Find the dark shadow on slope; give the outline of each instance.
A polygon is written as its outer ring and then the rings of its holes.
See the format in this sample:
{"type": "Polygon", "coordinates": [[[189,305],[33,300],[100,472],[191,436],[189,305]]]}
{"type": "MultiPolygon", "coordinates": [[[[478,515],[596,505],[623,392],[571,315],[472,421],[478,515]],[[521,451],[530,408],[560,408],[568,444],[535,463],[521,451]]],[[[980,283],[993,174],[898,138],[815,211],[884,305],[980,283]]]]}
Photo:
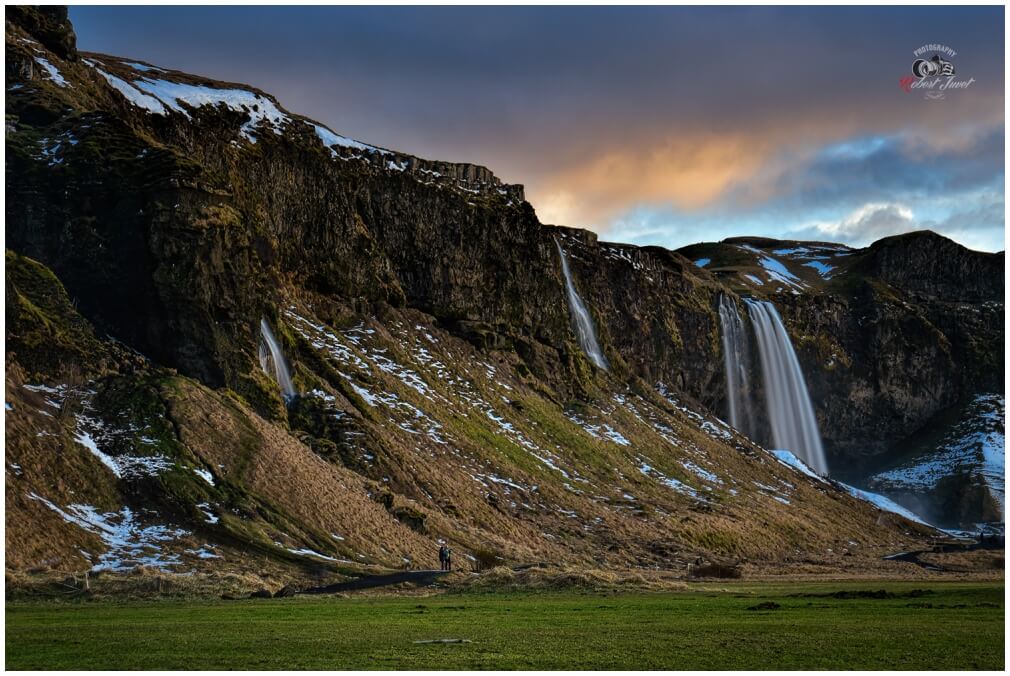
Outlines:
{"type": "Polygon", "coordinates": [[[299,591],[298,594],[325,594],[387,586],[408,582],[421,586],[431,585],[438,577],[448,574],[449,571],[433,570],[416,570],[414,571],[404,571],[383,575],[373,575],[360,577],[355,579],[326,586],[314,587],[299,591]]]}

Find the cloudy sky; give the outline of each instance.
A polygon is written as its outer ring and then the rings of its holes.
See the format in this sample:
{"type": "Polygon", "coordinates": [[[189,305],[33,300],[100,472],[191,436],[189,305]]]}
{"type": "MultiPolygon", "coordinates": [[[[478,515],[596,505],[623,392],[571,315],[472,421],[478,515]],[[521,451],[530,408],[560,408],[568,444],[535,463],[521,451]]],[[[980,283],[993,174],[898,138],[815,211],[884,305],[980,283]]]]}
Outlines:
{"type": "Polygon", "coordinates": [[[508,182],[523,183],[541,221],[591,228],[605,239],[671,247],[743,234],[820,239],[862,245],[890,234],[926,227],[975,249],[1004,249],[1004,7],[947,8],[911,6],[896,8],[325,8],[71,7],[80,49],[131,57],[224,80],[249,83],[276,95],[288,109],[312,117],[353,138],[430,158],[484,164],[508,182]],[[960,89],[903,91],[899,81],[912,73],[913,52],[923,44],[949,45],[960,89]]]}

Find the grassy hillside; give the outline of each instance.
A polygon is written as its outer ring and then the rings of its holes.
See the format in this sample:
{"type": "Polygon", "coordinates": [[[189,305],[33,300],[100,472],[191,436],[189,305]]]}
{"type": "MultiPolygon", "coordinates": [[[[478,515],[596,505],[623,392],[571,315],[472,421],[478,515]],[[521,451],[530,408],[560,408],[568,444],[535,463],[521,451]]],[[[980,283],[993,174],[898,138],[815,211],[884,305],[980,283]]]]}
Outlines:
{"type": "MultiPolygon", "coordinates": [[[[273,327],[286,351],[300,396],[285,408],[270,377],[259,371],[255,401],[228,389],[215,390],[147,362],[67,361],[41,382],[27,378],[12,352],[7,382],[8,569],[49,573],[120,572],[139,565],[167,572],[261,572],[261,584],[276,589],[284,580],[270,577],[272,568],[290,568],[289,579],[359,574],[372,568],[434,567],[438,540],[455,548],[459,565],[566,563],[590,567],[661,569],[683,574],[699,559],[762,569],[819,566],[834,569],[877,567],[882,555],[921,544],[930,531],[853,498],[838,487],[794,470],[685,399],[681,401],[665,386],[597,377],[592,396],[569,399],[530,373],[512,351],[479,349],[441,328],[423,313],[386,307],[373,316],[293,296],[273,327]]],[[[81,318],[65,303],[65,321],[77,326],[81,318]]]]}

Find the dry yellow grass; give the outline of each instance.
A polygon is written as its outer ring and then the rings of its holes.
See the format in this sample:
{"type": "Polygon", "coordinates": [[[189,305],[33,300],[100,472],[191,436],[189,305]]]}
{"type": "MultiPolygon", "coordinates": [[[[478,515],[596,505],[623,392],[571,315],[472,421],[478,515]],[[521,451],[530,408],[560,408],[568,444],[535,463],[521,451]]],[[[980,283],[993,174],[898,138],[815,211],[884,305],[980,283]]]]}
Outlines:
{"type": "MultiPolygon", "coordinates": [[[[844,492],[796,472],[686,402],[667,400],[648,384],[601,377],[588,398],[563,404],[549,384],[522,370],[515,352],[485,352],[433,325],[429,317],[416,311],[385,308],[381,315],[338,329],[326,326],[306,308],[293,303],[314,328],[289,315],[278,330],[289,336],[287,347],[300,387],[329,395],[345,427],[359,435],[352,451],[371,458],[350,470],[335,456],[323,459],[280,421],[266,421],[230,392],[214,391],[183,377],[161,378],[159,395],[183,449],[216,476],[211,503],[226,530],[191,523],[192,534],[170,545],[179,549],[217,543],[221,560],[186,560],[185,569],[255,574],[273,565],[292,567],[291,579],[331,579],[342,571],[436,567],[437,540],[446,540],[455,549],[457,569],[471,570],[470,552],[494,551],[502,565],[545,564],[514,575],[520,585],[636,584],[630,576],[613,583],[598,571],[636,570],[683,578],[697,559],[728,561],[750,575],[888,572],[881,555],[926,545],[915,525],[883,514],[844,492]],[[340,353],[311,343],[339,341],[340,353]],[[399,512],[417,520],[413,528],[395,517],[399,512]]],[[[86,562],[72,553],[86,541],[88,551],[102,551],[95,538],[23,496],[32,489],[61,505],[79,501],[115,510],[125,499],[114,481],[58,487],[65,476],[104,476],[102,465],[62,431],[60,446],[37,434],[53,424],[43,416],[8,416],[8,426],[29,467],[52,474],[21,477],[7,496],[9,513],[22,514],[29,528],[8,527],[9,569],[24,570],[60,553],[51,568],[64,572],[80,571],[86,562]],[[67,534],[64,545],[33,537],[32,531],[67,534]],[[53,463],[42,459],[55,448],[64,448],[53,463]]],[[[31,395],[8,377],[9,400],[31,395]]],[[[330,316],[353,317],[352,311],[331,307],[330,316]]]]}
{"type": "Polygon", "coordinates": [[[7,570],[84,570],[90,565],[79,550],[101,551],[102,545],[98,537],[67,522],[34,496],[40,496],[62,505],[74,502],[87,502],[106,509],[116,504],[115,478],[104,465],[73,440],[72,423],[61,416],[59,409],[48,405],[44,394],[25,389],[25,373],[9,358],[5,381],[5,400],[10,407],[5,413],[5,541],[7,570]]]}

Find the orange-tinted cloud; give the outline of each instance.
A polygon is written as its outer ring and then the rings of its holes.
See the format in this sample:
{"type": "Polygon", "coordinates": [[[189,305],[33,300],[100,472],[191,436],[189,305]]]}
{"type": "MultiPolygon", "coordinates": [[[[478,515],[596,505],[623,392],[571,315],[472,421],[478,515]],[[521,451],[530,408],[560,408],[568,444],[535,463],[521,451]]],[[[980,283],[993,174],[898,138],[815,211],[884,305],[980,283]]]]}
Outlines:
{"type": "Polygon", "coordinates": [[[767,140],[741,135],[706,135],[690,137],[671,137],[657,143],[641,144],[606,150],[582,163],[545,178],[539,185],[533,186],[529,197],[544,222],[598,228],[622,210],[636,204],[671,203],[683,209],[699,208],[718,198],[727,188],[754,175],[767,159],[771,149],[767,140]]]}
{"type": "MultiPolygon", "coordinates": [[[[861,138],[862,134],[894,135],[903,153],[927,165],[938,157],[952,159],[957,155],[977,156],[978,144],[1002,126],[1002,119],[995,119],[989,111],[1002,109],[997,93],[980,91],[974,102],[984,114],[965,115],[972,123],[964,124],[961,105],[942,106],[908,124],[900,110],[875,110],[874,115],[830,114],[813,106],[784,117],[751,122],[745,133],[717,132],[703,127],[671,133],[642,127],[619,148],[590,147],[561,166],[527,183],[527,196],[543,222],[607,231],[615,219],[638,207],[671,207],[685,211],[698,210],[720,202],[732,189],[733,207],[756,210],[788,188],[782,177],[795,177],[826,148],[861,138]]],[[[820,176],[821,180],[850,180],[849,176],[820,176]]]]}

